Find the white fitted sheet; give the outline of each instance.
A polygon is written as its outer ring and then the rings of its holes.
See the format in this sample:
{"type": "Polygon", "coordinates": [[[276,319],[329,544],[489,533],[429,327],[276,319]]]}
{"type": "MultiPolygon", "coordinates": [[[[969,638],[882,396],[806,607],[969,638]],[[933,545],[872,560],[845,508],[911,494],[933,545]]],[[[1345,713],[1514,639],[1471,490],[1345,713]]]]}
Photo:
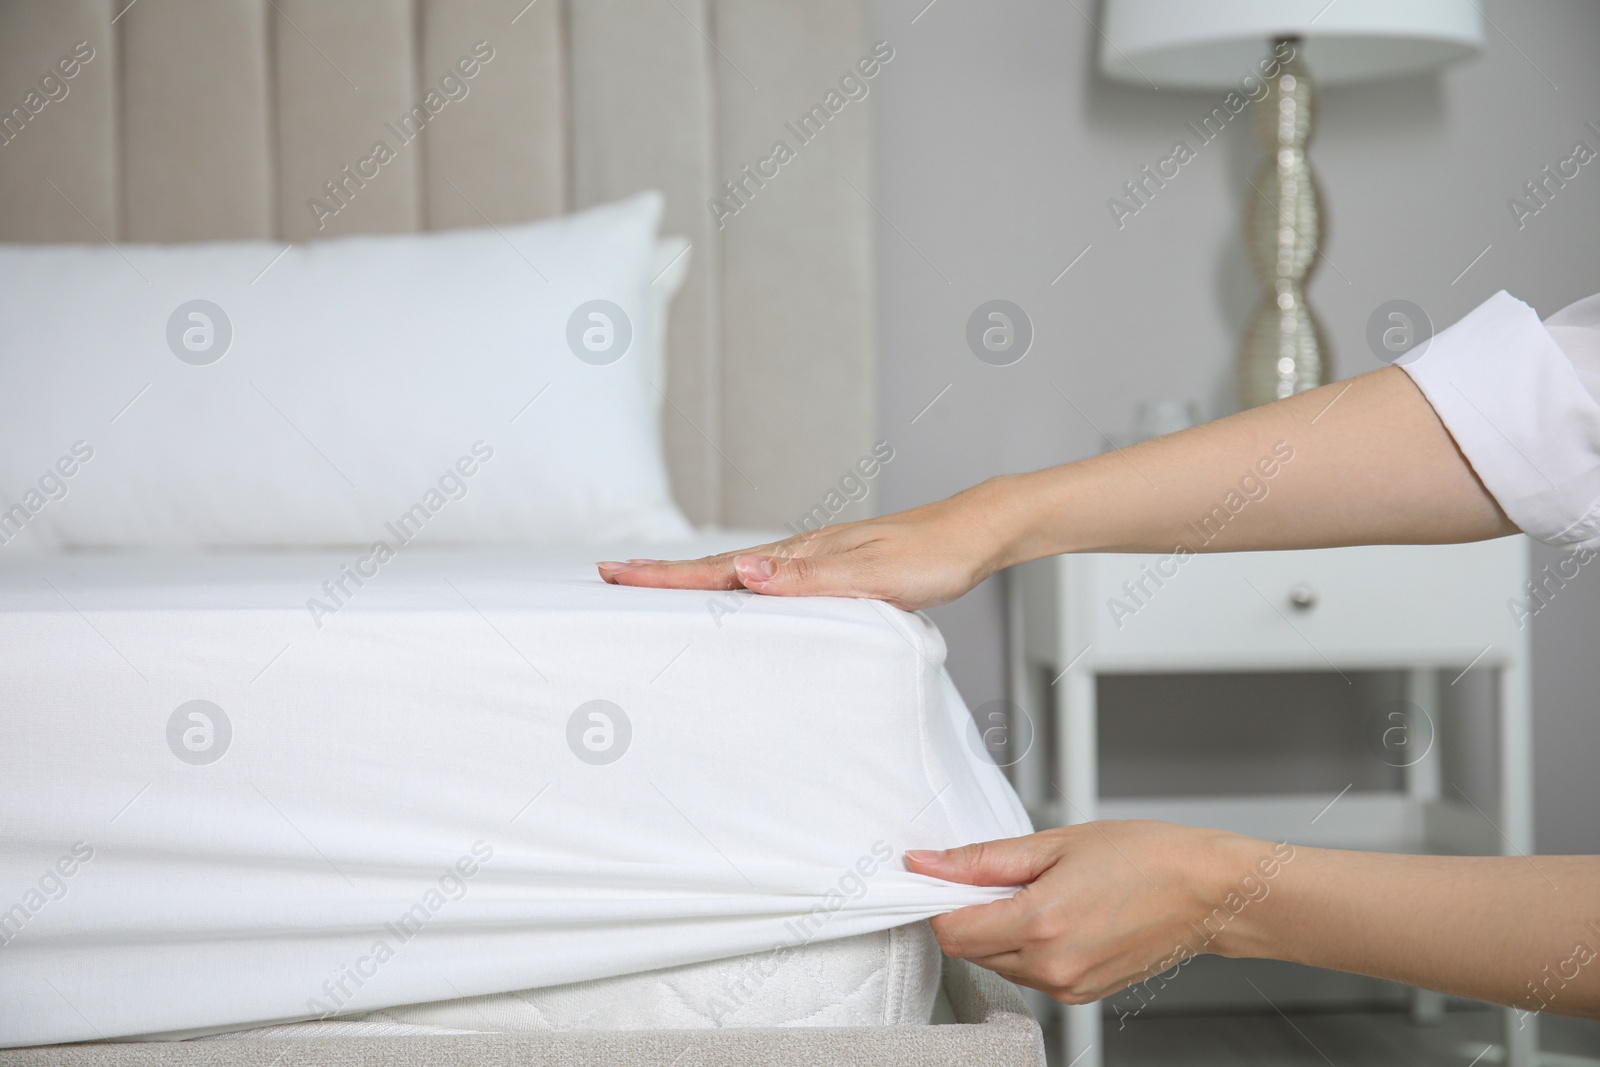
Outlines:
{"type": "MultiPolygon", "coordinates": [[[[1027,817],[1000,773],[983,758],[964,706],[942,669],[944,643],[930,622],[874,602],[612,588],[593,575],[594,551],[431,550],[409,545],[319,621],[306,604],[361,551],[223,555],[97,554],[0,558],[0,680],[9,753],[0,798],[0,1046],[175,1032],[202,1032],[575,983],[886,930],[1010,892],[949,884],[904,872],[899,852],[1029,832],[1027,817]],[[569,718],[594,699],[623,708],[633,735],[620,760],[591,765],[568,747],[569,718]],[[232,737],[214,763],[185,762],[169,743],[169,719],[195,699],[223,709],[232,737]]],[[[750,542],[738,532],[647,553],[698,553],[750,542]]]]}

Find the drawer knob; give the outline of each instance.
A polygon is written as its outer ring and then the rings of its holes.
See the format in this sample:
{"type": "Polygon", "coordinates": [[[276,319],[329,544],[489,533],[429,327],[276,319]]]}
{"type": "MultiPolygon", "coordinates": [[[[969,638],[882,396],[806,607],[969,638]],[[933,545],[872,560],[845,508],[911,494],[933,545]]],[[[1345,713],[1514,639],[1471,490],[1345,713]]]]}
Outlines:
{"type": "Polygon", "coordinates": [[[1316,605],[1317,599],[1314,589],[1304,584],[1296,584],[1289,589],[1289,600],[1292,607],[1299,611],[1309,611],[1316,605]]]}

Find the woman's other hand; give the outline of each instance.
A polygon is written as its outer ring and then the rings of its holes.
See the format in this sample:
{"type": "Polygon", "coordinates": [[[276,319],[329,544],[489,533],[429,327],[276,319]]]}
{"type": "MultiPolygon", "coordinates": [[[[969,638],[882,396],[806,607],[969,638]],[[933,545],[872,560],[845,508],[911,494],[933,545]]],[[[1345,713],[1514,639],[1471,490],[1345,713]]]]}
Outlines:
{"type": "Polygon", "coordinates": [[[966,884],[1024,887],[1010,899],[961,909],[930,920],[943,950],[1070,1004],[1089,1003],[1173,969],[1198,954],[1224,952],[1235,917],[1264,900],[1282,868],[1293,860],[1294,848],[1235,835],[1150,821],[1104,821],[1057,828],[1023,837],[976,844],[941,852],[906,852],[906,867],[912,872],[966,884]]]}

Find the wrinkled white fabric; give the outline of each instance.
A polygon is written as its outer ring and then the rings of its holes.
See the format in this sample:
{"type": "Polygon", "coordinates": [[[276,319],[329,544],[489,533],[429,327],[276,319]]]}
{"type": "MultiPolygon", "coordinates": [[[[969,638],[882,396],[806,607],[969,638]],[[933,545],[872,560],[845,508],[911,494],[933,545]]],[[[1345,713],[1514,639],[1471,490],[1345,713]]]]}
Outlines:
{"type": "MultiPolygon", "coordinates": [[[[0,787],[0,983],[0,1045],[14,1046],[163,1032],[207,1031],[582,981],[882,930],[1011,893],[942,882],[904,872],[900,852],[1029,833],[1027,817],[999,771],[986,761],[964,705],[943,671],[944,642],[928,620],[871,601],[619,588],[600,583],[587,555],[411,547],[347,590],[331,615],[307,606],[329,601],[354,553],[0,556],[0,662],[8,759],[0,787]],[[573,713],[599,699],[623,709],[632,737],[615,763],[585,762],[584,734],[601,726],[573,713]],[[222,710],[186,719],[198,699],[222,710]]],[[[652,546],[647,554],[698,553],[750,542],[746,533],[696,545],[652,546]]]]}
{"type": "Polygon", "coordinates": [[[1541,324],[1535,310],[1502,290],[1432,340],[1421,356],[1403,366],[1428,399],[1484,485],[1519,529],[1541,541],[1571,550],[1600,549],[1600,294],[1570,305],[1541,324]]]}

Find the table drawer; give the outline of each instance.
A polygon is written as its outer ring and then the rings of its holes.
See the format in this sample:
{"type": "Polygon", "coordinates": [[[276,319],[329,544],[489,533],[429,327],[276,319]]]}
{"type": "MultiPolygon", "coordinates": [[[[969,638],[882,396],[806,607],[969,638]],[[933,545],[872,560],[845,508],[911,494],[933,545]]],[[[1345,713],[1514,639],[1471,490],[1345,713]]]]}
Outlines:
{"type": "Polygon", "coordinates": [[[1525,638],[1509,602],[1526,596],[1527,542],[1520,536],[1466,545],[1428,546],[1375,546],[1297,551],[1176,556],[1091,554],[1056,558],[1060,619],[1069,649],[1086,649],[1098,670],[1134,669],[1326,668],[1333,666],[1465,665],[1489,647],[1481,662],[1489,665],[1511,655],[1525,638]]]}

